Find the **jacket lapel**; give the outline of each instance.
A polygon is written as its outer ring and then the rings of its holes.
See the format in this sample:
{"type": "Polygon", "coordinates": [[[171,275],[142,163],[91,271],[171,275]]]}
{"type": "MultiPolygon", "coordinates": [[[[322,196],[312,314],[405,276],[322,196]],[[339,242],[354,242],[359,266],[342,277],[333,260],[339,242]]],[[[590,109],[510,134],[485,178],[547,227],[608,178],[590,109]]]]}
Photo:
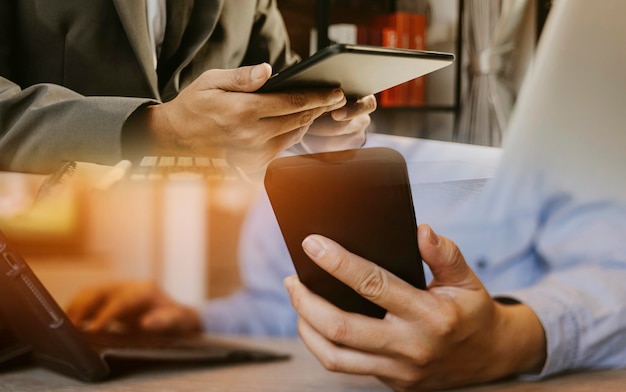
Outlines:
{"type": "Polygon", "coordinates": [[[160,99],[157,76],[154,66],[153,61],[152,47],[149,40],[146,12],[145,1],[141,0],[113,0],[117,11],[127,36],[139,62],[141,68],[149,84],[154,97],[160,99]]]}
{"type": "Polygon", "coordinates": [[[193,11],[182,41],[180,50],[181,54],[181,68],[187,65],[193,58],[202,45],[204,45],[211,35],[216,25],[222,9],[225,0],[193,0],[193,11]]]}
{"type": "Polygon", "coordinates": [[[165,83],[162,96],[164,100],[170,99],[178,93],[180,89],[180,73],[193,59],[202,46],[206,43],[214,30],[225,0],[193,0],[193,10],[188,24],[185,30],[180,46],[173,57],[171,63],[166,65],[169,69],[165,70],[166,74],[170,75],[169,80],[165,83]]]}

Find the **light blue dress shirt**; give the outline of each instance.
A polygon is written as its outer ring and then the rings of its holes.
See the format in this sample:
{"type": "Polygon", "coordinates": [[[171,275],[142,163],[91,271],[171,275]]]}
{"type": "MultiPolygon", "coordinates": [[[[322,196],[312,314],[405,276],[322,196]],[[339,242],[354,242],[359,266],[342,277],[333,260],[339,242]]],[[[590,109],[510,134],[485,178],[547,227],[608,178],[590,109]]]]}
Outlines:
{"type": "MultiPolygon", "coordinates": [[[[547,342],[547,361],[538,378],[564,371],[587,368],[626,367],[626,127],[626,75],[622,66],[626,61],[626,47],[622,39],[624,2],[618,0],[595,2],[569,0],[556,3],[553,20],[545,29],[535,61],[535,69],[523,86],[507,131],[506,143],[496,175],[479,198],[439,207],[416,199],[416,216],[419,223],[429,223],[439,233],[455,241],[470,265],[493,296],[508,296],[530,306],[543,324],[547,342]]],[[[265,199],[261,199],[247,221],[242,238],[241,271],[246,290],[226,300],[208,303],[203,310],[207,328],[212,331],[280,335],[296,335],[296,318],[281,280],[294,271],[271,209],[265,199]]]]}
{"type": "MultiPolygon", "coordinates": [[[[432,205],[432,199],[419,197],[419,183],[413,186],[417,223],[430,223],[438,233],[454,240],[459,246],[467,261],[493,296],[512,297],[530,306],[541,320],[546,333],[548,348],[547,362],[539,378],[568,369],[626,366],[626,206],[611,196],[602,197],[600,192],[577,191],[578,183],[569,181],[566,173],[544,170],[551,163],[521,154],[506,154],[496,176],[483,191],[481,197],[464,202],[448,200],[448,205],[432,205]]],[[[243,228],[240,250],[240,270],[245,289],[227,298],[208,302],[201,310],[207,331],[264,335],[296,336],[296,316],[282,283],[284,278],[295,273],[271,208],[264,195],[251,210],[243,228]]]]}

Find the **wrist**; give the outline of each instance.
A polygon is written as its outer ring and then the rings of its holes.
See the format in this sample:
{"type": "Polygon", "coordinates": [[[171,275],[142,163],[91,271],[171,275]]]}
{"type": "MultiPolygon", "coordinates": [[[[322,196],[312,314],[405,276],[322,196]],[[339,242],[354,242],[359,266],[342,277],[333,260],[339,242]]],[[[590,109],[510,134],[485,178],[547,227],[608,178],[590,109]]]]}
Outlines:
{"type": "Polygon", "coordinates": [[[165,104],[159,104],[146,107],[142,115],[143,116],[142,120],[144,124],[148,138],[151,142],[151,148],[156,155],[163,155],[169,153],[171,150],[171,146],[175,146],[175,141],[173,127],[167,115],[163,109],[165,104]]]}
{"type": "Polygon", "coordinates": [[[545,333],[541,323],[531,308],[523,304],[514,304],[508,305],[495,303],[501,318],[498,345],[499,358],[505,368],[505,375],[514,375],[540,373],[544,366],[547,354],[545,333]]]}
{"type": "Polygon", "coordinates": [[[139,107],[127,118],[122,130],[121,137],[122,156],[126,159],[133,161],[146,155],[150,155],[151,149],[151,139],[147,130],[146,121],[146,111],[151,105],[147,104],[139,107]]]}
{"type": "Polygon", "coordinates": [[[166,154],[176,155],[183,150],[177,137],[172,124],[165,109],[165,104],[156,104],[143,107],[139,109],[129,117],[129,121],[134,129],[140,129],[140,133],[144,139],[144,144],[147,151],[147,155],[168,155],[166,154]]]}

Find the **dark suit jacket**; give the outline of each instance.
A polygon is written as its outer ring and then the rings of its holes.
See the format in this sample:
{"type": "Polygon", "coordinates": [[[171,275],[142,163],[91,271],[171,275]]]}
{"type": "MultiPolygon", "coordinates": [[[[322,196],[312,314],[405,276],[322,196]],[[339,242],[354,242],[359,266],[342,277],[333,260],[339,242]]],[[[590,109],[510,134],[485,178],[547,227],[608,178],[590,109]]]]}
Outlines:
{"type": "Polygon", "coordinates": [[[166,69],[159,79],[155,70],[149,38],[144,0],[1,0],[0,5],[0,170],[45,172],[53,170],[63,160],[76,160],[112,164],[122,158],[122,129],[129,115],[142,105],[170,99],[205,70],[215,68],[232,68],[268,61],[277,71],[298,60],[290,51],[286,30],[274,0],[181,0],[193,8],[181,43],[176,52],[159,64],[159,69],[166,69]]]}

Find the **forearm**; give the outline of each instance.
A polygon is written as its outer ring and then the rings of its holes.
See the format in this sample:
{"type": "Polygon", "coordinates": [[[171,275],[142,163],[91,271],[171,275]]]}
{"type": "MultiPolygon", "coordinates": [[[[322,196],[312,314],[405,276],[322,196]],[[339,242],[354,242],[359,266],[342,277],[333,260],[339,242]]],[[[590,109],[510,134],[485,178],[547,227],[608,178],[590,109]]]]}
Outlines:
{"type": "Polygon", "coordinates": [[[124,127],[122,143],[124,156],[128,158],[139,157],[147,155],[176,155],[179,150],[175,148],[178,142],[173,131],[173,126],[167,115],[162,111],[162,104],[147,104],[136,109],[129,117],[124,127]]]}
{"type": "Polygon", "coordinates": [[[1,157],[0,166],[5,170],[47,173],[55,170],[63,160],[85,161],[106,164],[114,164],[122,158],[122,130],[127,119],[138,107],[150,101],[146,99],[110,97],[85,97],[70,90],[56,85],[36,85],[23,90],[6,79],[0,78],[0,145],[1,157]]]}

